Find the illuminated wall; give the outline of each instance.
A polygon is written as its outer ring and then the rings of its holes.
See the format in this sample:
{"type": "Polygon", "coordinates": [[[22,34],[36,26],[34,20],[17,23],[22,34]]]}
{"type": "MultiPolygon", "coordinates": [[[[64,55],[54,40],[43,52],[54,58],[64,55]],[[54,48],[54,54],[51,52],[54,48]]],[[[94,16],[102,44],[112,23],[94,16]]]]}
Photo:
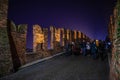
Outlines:
{"type": "Polygon", "coordinates": [[[78,31],[78,36],[79,40],[81,37],[81,33],[82,32],[78,31]]]}
{"type": "Polygon", "coordinates": [[[96,46],[99,46],[99,42],[100,41],[96,40],[96,46]]]}
{"type": "Polygon", "coordinates": [[[43,45],[41,44],[44,43],[44,34],[41,27],[38,25],[33,25],[33,51],[36,52],[37,45],[39,44],[43,45]]]}
{"type": "Polygon", "coordinates": [[[77,32],[78,31],[74,30],[74,38],[76,41],[77,37],[77,32]]]}
{"type": "Polygon", "coordinates": [[[67,40],[71,39],[70,38],[70,31],[71,30],[67,29],[67,40]]]}
{"type": "Polygon", "coordinates": [[[83,40],[85,38],[85,34],[83,34],[83,40]]]}
{"type": "Polygon", "coordinates": [[[62,42],[62,46],[66,45],[65,44],[64,37],[65,39],[64,28],[61,28],[61,32],[62,38],[61,36],[62,40],[61,38],[62,42]]]}
{"type": "Polygon", "coordinates": [[[60,35],[61,31],[59,27],[58,30],[56,27],[55,29],[55,41],[60,42],[60,35]]]}
{"type": "Polygon", "coordinates": [[[62,28],[57,28],[53,26],[50,26],[51,36],[51,42],[50,40],[51,44],[50,42],[51,46],[51,49],[57,50],[59,47],[60,49],[61,43],[63,47],[64,43],[64,37],[65,37],[64,33],[64,29],[62,28]]]}
{"type": "Polygon", "coordinates": [[[55,28],[52,26],[50,26],[51,35],[51,39],[50,43],[51,49],[54,49],[55,35],[55,28]]]}

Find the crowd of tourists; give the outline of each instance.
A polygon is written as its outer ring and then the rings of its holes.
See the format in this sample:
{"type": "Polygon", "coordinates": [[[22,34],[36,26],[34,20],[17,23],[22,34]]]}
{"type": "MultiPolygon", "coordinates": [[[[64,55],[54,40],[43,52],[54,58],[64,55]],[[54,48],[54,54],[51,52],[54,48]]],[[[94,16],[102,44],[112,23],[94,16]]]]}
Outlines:
{"type": "Polygon", "coordinates": [[[90,56],[94,59],[96,59],[101,58],[99,59],[104,60],[107,56],[108,51],[110,51],[111,47],[111,46],[110,42],[106,42],[106,41],[99,40],[99,42],[97,45],[95,40],[91,41],[87,41],[83,40],[84,41],[71,42],[67,42],[65,48],[65,55],[68,56],[73,54],[77,56],[80,55],[86,56],[90,56]]]}

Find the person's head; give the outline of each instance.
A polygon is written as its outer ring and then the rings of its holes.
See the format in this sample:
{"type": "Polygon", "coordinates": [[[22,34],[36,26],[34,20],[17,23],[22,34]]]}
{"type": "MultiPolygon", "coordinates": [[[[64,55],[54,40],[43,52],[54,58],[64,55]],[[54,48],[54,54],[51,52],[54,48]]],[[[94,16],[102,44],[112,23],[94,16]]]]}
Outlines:
{"type": "Polygon", "coordinates": [[[72,46],[73,45],[76,43],[72,42],[72,46]]]}
{"type": "Polygon", "coordinates": [[[85,42],[85,40],[82,41],[85,42]]]}
{"type": "Polygon", "coordinates": [[[90,44],[90,42],[87,42],[87,44],[90,44]]]}

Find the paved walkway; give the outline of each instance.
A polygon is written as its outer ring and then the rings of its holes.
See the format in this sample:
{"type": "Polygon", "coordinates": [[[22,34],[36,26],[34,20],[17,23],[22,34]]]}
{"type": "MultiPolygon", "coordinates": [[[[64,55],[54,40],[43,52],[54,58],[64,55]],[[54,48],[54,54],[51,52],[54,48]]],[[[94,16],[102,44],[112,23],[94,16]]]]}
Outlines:
{"type": "Polygon", "coordinates": [[[61,55],[43,62],[38,63],[22,69],[12,75],[9,76],[1,80],[108,80],[109,70],[107,58],[105,61],[101,61],[100,59],[96,60],[93,60],[90,56],[86,56],[86,57],[79,55],[81,56],[77,56],[71,55],[73,56],[67,56],[67,57],[63,55],[61,55]]]}

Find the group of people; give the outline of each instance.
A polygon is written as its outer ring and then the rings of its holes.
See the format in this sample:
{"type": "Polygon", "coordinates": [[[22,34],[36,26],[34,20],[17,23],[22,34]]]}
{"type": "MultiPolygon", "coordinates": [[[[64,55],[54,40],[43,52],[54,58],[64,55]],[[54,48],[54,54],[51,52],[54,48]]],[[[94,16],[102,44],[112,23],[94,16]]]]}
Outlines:
{"type": "Polygon", "coordinates": [[[81,55],[85,56],[89,55],[92,56],[93,59],[96,59],[100,57],[102,61],[103,60],[107,57],[107,51],[111,49],[111,44],[109,44],[110,42],[109,43],[104,41],[100,40],[99,41],[98,45],[97,45],[95,40],[91,41],[87,41],[83,40],[84,41],[72,42],[68,42],[65,47],[65,53],[66,57],[68,55],[73,55],[71,54],[77,55],[81,55]]]}

